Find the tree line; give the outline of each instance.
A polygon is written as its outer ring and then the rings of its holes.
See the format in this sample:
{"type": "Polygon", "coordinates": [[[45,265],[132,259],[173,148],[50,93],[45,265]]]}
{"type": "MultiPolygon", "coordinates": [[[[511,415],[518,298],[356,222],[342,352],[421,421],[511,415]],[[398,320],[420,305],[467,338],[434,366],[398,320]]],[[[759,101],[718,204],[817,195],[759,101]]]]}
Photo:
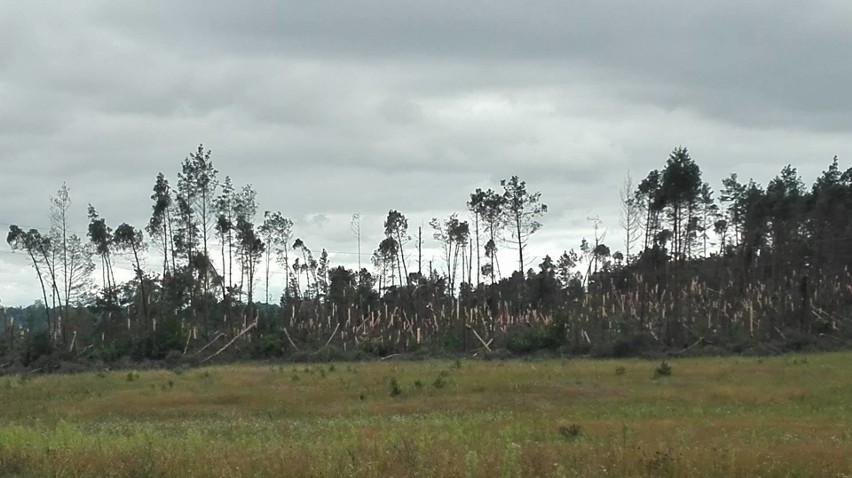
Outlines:
{"type": "Polygon", "coordinates": [[[594,236],[552,258],[548,256],[533,265],[524,251],[548,210],[539,192],[532,192],[517,175],[499,182],[499,187],[470,192],[465,212],[430,220],[428,231],[412,230],[404,213],[391,208],[368,268],[360,265],[361,226],[358,214],[351,221],[359,252],[358,269],[331,264],[326,249],[316,254],[295,232],[294,222],[278,211],[259,212],[256,191],[250,186],[238,187],[215,169],[210,152],[201,145],[183,160],[174,182],[161,173],[153,180],[151,218],[143,228],[125,223],[113,227],[90,203],[86,238],[69,231],[70,189],[64,184],[50,200],[50,231],[10,227],[6,240],[13,249],[27,255],[41,290],[40,305],[4,309],[2,354],[23,365],[45,356],[140,359],[286,356],[328,353],[385,355],[404,352],[459,352],[469,350],[528,352],[544,348],[571,354],[625,355],[659,351],[758,349],[768,351],[830,343],[845,344],[849,334],[846,319],[852,292],[852,215],[852,169],[841,171],[836,157],[808,190],[792,165],[786,167],[764,187],[752,180],[741,182],[735,173],[723,180],[718,197],[685,147],[674,149],[661,169],[651,171],[637,185],[628,177],[621,191],[623,253],[606,245],[607,231],[598,218],[591,218],[594,236]],[[115,280],[115,258],[129,256],[135,273],[125,283],[115,280]],[[424,233],[440,246],[441,262],[423,261],[424,233]],[[516,251],[517,263],[500,265],[497,252],[504,246],[516,251]],[[270,274],[277,269],[285,273],[283,290],[270,289],[270,274]],[[144,259],[158,263],[155,270],[145,270],[144,259]]]}

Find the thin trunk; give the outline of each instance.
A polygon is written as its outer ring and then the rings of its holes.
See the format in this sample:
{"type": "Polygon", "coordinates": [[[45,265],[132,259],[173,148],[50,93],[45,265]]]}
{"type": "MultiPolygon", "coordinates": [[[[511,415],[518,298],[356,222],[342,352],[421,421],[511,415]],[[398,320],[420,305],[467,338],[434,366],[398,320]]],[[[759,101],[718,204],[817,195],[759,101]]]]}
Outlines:
{"type": "Polygon", "coordinates": [[[473,239],[469,239],[468,250],[468,283],[471,284],[473,290],[473,284],[472,280],[473,258],[473,239]]]}
{"type": "Polygon", "coordinates": [[[477,213],[473,216],[475,216],[475,223],[476,245],[476,272],[477,270],[476,279],[476,285],[479,285],[480,281],[481,260],[480,259],[480,242],[479,219],[479,214],[477,213]]]}
{"type": "Polygon", "coordinates": [[[418,277],[422,277],[422,225],[418,229],[418,277]]]}
{"type": "MultiPolygon", "coordinates": [[[[48,331],[49,335],[52,327],[52,322],[51,318],[50,309],[47,299],[45,283],[34,254],[31,251],[29,254],[32,261],[38,277],[41,288],[43,293],[44,305],[46,316],[48,331]]],[[[10,336],[12,335],[10,332],[10,336]]]]}
{"type": "Polygon", "coordinates": [[[65,295],[65,300],[63,316],[63,320],[59,322],[59,334],[62,339],[62,344],[66,345],[66,338],[64,322],[68,316],[70,308],[70,282],[68,258],[67,235],[67,220],[65,216],[65,212],[63,212],[62,219],[62,245],[63,267],[63,288],[65,295]]]}
{"type": "Polygon", "coordinates": [[[524,272],[523,244],[521,232],[521,220],[520,216],[516,216],[516,231],[518,240],[519,260],[519,271],[523,276],[524,272]]]}
{"type": "Polygon", "coordinates": [[[490,271],[492,287],[495,283],[495,272],[496,274],[495,266],[496,246],[495,237],[494,224],[492,221],[489,225],[490,239],[491,244],[494,249],[490,251],[490,261],[491,269],[490,271]]]}
{"type": "MultiPolygon", "coordinates": [[[[285,272],[285,297],[290,298],[290,285],[291,273],[289,263],[289,246],[286,242],[284,245],[284,258],[285,262],[284,266],[285,272]]],[[[359,261],[360,259],[360,251],[359,253],[359,261]]],[[[360,277],[360,270],[359,275],[360,277]]]]}
{"type": "Polygon", "coordinates": [[[173,274],[177,270],[176,265],[176,255],[174,247],[174,236],[173,238],[174,231],[171,222],[169,209],[167,207],[165,211],[167,233],[167,242],[169,247],[171,259],[171,269],[173,274]]]}
{"type": "Polygon", "coordinates": [[[144,283],[144,277],[140,262],[137,247],[133,243],[132,248],[136,264],[136,271],[139,282],[140,291],[143,316],[147,323],[149,317],[147,305],[147,297],[145,288],[144,283]]]}
{"type": "Polygon", "coordinates": [[[407,263],[405,259],[401,232],[397,231],[398,252],[398,256],[402,265],[402,269],[401,273],[404,273],[404,284],[401,279],[401,284],[405,285],[408,284],[408,278],[407,263]]]}
{"type": "Polygon", "coordinates": [[[269,283],[270,267],[270,263],[272,251],[270,249],[266,254],[266,259],[265,282],[265,302],[268,306],[269,302],[269,283]]]}
{"type": "MultiPolygon", "coordinates": [[[[229,227],[227,239],[228,243],[228,284],[229,288],[233,289],[233,279],[232,275],[233,261],[233,237],[231,229],[229,227]]],[[[230,216],[230,210],[228,210],[229,216],[228,220],[230,225],[232,219],[230,216]]]]}

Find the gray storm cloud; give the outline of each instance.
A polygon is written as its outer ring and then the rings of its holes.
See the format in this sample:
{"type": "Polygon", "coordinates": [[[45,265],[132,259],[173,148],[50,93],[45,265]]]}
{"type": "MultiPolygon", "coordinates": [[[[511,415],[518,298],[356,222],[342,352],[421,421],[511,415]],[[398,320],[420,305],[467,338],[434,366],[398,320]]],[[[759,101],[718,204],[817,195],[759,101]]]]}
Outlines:
{"type": "MultiPolygon", "coordinates": [[[[315,250],[337,251],[331,258],[352,265],[351,213],[362,213],[366,258],[381,238],[383,217],[390,208],[404,212],[413,227],[464,209],[469,193],[478,187],[498,187],[499,179],[517,174],[542,195],[550,210],[531,246],[536,257],[569,249],[591,234],[587,216],[600,215],[613,250],[619,249],[618,189],[629,171],[636,180],[662,165],[673,147],[686,145],[714,187],[732,171],[765,183],[790,162],[810,181],[837,154],[843,159],[852,142],[846,131],[852,123],[852,64],[843,60],[852,47],[852,6],[846,2],[640,2],[405,2],[388,0],[360,2],[76,2],[72,5],[33,1],[0,3],[0,223],[46,228],[48,199],[65,180],[73,192],[73,227],[84,233],[86,204],[92,203],[113,227],[123,221],[143,227],[150,214],[149,194],[160,170],[174,182],[182,160],[201,142],[213,150],[214,165],[238,185],[251,184],[257,191],[261,209],[279,210],[297,221],[296,232],[315,250]]],[[[32,303],[36,286],[25,260],[0,244],[0,299],[4,305],[32,303]]]]}

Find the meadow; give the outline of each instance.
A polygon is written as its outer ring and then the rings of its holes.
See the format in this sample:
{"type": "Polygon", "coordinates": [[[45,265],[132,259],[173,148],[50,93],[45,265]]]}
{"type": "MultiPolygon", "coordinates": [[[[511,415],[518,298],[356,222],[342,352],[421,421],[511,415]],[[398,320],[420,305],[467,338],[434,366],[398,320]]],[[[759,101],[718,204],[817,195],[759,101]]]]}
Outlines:
{"type": "Polygon", "coordinates": [[[298,476],[315,477],[555,477],[572,476],[585,477],[835,477],[852,476],[852,352],[803,355],[678,359],[663,365],[657,360],[443,360],[308,364],[245,364],[149,371],[98,371],[72,375],[23,375],[0,377],[0,476],[76,477],[103,476],[164,477],[298,476]]]}

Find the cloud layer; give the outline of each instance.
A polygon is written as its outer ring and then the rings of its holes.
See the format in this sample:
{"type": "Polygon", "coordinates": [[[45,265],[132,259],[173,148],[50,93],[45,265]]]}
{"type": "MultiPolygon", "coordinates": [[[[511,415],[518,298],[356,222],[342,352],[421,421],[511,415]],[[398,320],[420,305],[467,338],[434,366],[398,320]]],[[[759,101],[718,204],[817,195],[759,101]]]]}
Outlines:
{"type": "MultiPolygon", "coordinates": [[[[517,174],[551,206],[542,231],[533,238],[532,255],[557,254],[591,233],[587,216],[600,215],[613,250],[619,249],[618,189],[629,171],[638,179],[662,165],[673,147],[687,145],[714,188],[732,171],[765,183],[789,162],[810,182],[837,153],[842,160],[852,141],[846,132],[852,124],[852,66],[844,57],[852,48],[852,5],[841,1],[672,3],[668,2],[416,2],[375,0],[364,2],[76,2],[72,5],[33,1],[0,4],[0,159],[0,223],[46,228],[48,199],[65,180],[72,191],[75,230],[85,231],[85,204],[93,203],[112,226],[125,221],[142,227],[149,219],[151,186],[160,170],[174,181],[181,161],[201,143],[213,150],[213,160],[221,175],[256,188],[261,209],[279,210],[296,221],[296,231],[312,248],[336,251],[333,260],[352,265],[355,246],[348,220],[354,212],[362,213],[363,249],[368,255],[380,240],[382,219],[390,208],[407,214],[413,227],[463,209],[475,187],[497,187],[499,179],[517,174]]],[[[6,305],[29,304],[39,294],[24,256],[10,254],[5,242],[0,248],[0,301],[6,305]]]]}

